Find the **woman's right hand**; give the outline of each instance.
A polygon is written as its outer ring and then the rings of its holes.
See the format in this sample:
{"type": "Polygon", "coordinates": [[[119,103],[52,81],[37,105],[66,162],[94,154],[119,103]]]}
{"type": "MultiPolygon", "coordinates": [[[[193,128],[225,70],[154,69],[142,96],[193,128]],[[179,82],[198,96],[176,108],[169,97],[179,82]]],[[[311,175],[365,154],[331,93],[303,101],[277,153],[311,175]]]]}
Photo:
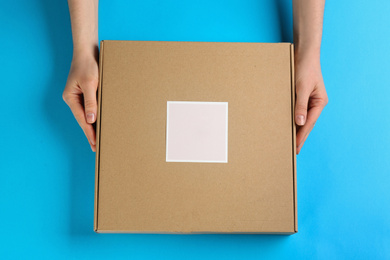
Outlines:
{"type": "Polygon", "coordinates": [[[91,147],[92,151],[96,152],[96,133],[93,125],[96,121],[97,113],[97,91],[99,75],[97,58],[98,54],[88,54],[91,52],[84,52],[84,54],[74,54],[70,70],[65,88],[62,95],[63,99],[70,108],[73,114],[88,140],[91,147]]]}

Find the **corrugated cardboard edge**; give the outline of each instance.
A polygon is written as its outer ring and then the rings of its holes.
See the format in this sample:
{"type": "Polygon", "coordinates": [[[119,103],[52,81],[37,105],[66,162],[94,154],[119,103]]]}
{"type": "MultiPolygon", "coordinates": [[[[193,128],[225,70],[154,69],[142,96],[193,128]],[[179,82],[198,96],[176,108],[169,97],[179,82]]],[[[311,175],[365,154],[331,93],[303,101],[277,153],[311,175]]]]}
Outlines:
{"type": "Polygon", "coordinates": [[[178,232],[172,231],[141,231],[143,232],[135,231],[131,231],[123,230],[125,231],[111,230],[99,230],[98,234],[99,233],[116,234],[160,234],[165,235],[163,234],[172,235],[203,235],[207,234],[214,235],[219,235],[224,234],[229,235],[233,234],[240,235],[291,235],[297,233],[295,232],[223,232],[215,231],[217,232],[209,231],[200,231],[196,232],[192,231],[176,231],[178,232]]]}
{"type": "Polygon", "coordinates": [[[292,131],[293,149],[292,153],[293,159],[293,190],[294,202],[293,200],[294,206],[294,232],[297,233],[298,231],[297,207],[297,194],[296,161],[296,134],[295,113],[295,78],[294,57],[294,46],[292,43],[290,47],[291,75],[291,92],[292,90],[291,97],[291,102],[292,125],[292,131]]]}
{"type": "Polygon", "coordinates": [[[95,169],[95,181],[94,216],[94,231],[98,233],[98,207],[99,191],[99,187],[100,153],[100,144],[101,112],[101,98],[103,74],[103,61],[104,53],[103,49],[104,45],[104,41],[101,41],[100,47],[99,62],[99,74],[98,97],[97,113],[96,132],[96,146],[95,169]]]}

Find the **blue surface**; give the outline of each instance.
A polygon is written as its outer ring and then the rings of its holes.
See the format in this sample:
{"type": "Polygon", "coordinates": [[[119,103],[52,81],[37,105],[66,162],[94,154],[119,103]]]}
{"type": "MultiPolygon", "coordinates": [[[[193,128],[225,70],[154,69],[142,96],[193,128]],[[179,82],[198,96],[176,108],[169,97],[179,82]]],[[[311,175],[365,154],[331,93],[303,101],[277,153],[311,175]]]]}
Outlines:
{"type": "MultiPolygon", "coordinates": [[[[390,103],[390,50],[389,46],[390,24],[390,1],[328,1],[326,5],[322,51],[322,68],[330,101],[298,157],[298,215],[299,233],[290,236],[246,235],[161,235],[95,234],[93,228],[94,156],[83,134],[61,96],[66,80],[72,56],[72,45],[69,15],[66,1],[1,1],[0,8],[1,89],[0,188],[0,259],[74,259],[97,258],[185,259],[249,259],[254,258],[277,259],[390,259],[390,103]]],[[[291,3],[287,0],[165,1],[100,1],[100,39],[206,41],[238,41],[269,42],[292,41],[291,3]]]]}

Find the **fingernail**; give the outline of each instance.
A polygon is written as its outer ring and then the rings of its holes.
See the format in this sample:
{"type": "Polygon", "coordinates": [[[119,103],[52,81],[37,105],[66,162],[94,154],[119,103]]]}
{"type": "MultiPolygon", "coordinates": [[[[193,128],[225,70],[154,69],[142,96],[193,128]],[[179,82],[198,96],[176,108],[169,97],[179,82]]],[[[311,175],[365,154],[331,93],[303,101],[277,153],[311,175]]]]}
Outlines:
{"type": "Polygon", "coordinates": [[[296,119],[298,125],[304,125],[305,121],[304,123],[304,116],[302,115],[298,115],[297,117],[297,121],[296,119]]]}
{"type": "Polygon", "coordinates": [[[95,117],[94,113],[88,113],[87,116],[87,122],[89,123],[93,123],[95,117]]]}

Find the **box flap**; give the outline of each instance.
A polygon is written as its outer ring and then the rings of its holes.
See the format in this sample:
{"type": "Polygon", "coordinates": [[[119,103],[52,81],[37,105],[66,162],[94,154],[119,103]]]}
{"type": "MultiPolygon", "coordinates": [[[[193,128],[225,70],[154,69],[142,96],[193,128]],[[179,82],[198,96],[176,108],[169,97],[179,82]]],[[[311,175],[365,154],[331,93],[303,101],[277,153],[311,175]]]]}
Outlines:
{"type": "Polygon", "coordinates": [[[298,232],[298,228],[297,207],[297,193],[296,160],[296,134],[295,113],[295,66],[294,61],[295,63],[294,56],[294,46],[295,45],[291,44],[291,97],[292,99],[291,104],[292,126],[292,134],[293,146],[292,144],[293,152],[292,150],[293,154],[292,153],[293,159],[293,181],[294,192],[293,190],[294,198],[294,229],[295,233],[298,232]]]}
{"type": "Polygon", "coordinates": [[[95,175],[95,187],[94,210],[94,231],[98,232],[98,209],[99,187],[99,170],[100,162],[99,164],[100,158],[100,141],[101,113],[101,104],[103,73],[103,68],[104,46],[104,41],[101,41],[100,47],[99,60],[99,81],[97,99],[98,99],[97,106],[97,110],[96,133],[96,140],[95,175]]]}

